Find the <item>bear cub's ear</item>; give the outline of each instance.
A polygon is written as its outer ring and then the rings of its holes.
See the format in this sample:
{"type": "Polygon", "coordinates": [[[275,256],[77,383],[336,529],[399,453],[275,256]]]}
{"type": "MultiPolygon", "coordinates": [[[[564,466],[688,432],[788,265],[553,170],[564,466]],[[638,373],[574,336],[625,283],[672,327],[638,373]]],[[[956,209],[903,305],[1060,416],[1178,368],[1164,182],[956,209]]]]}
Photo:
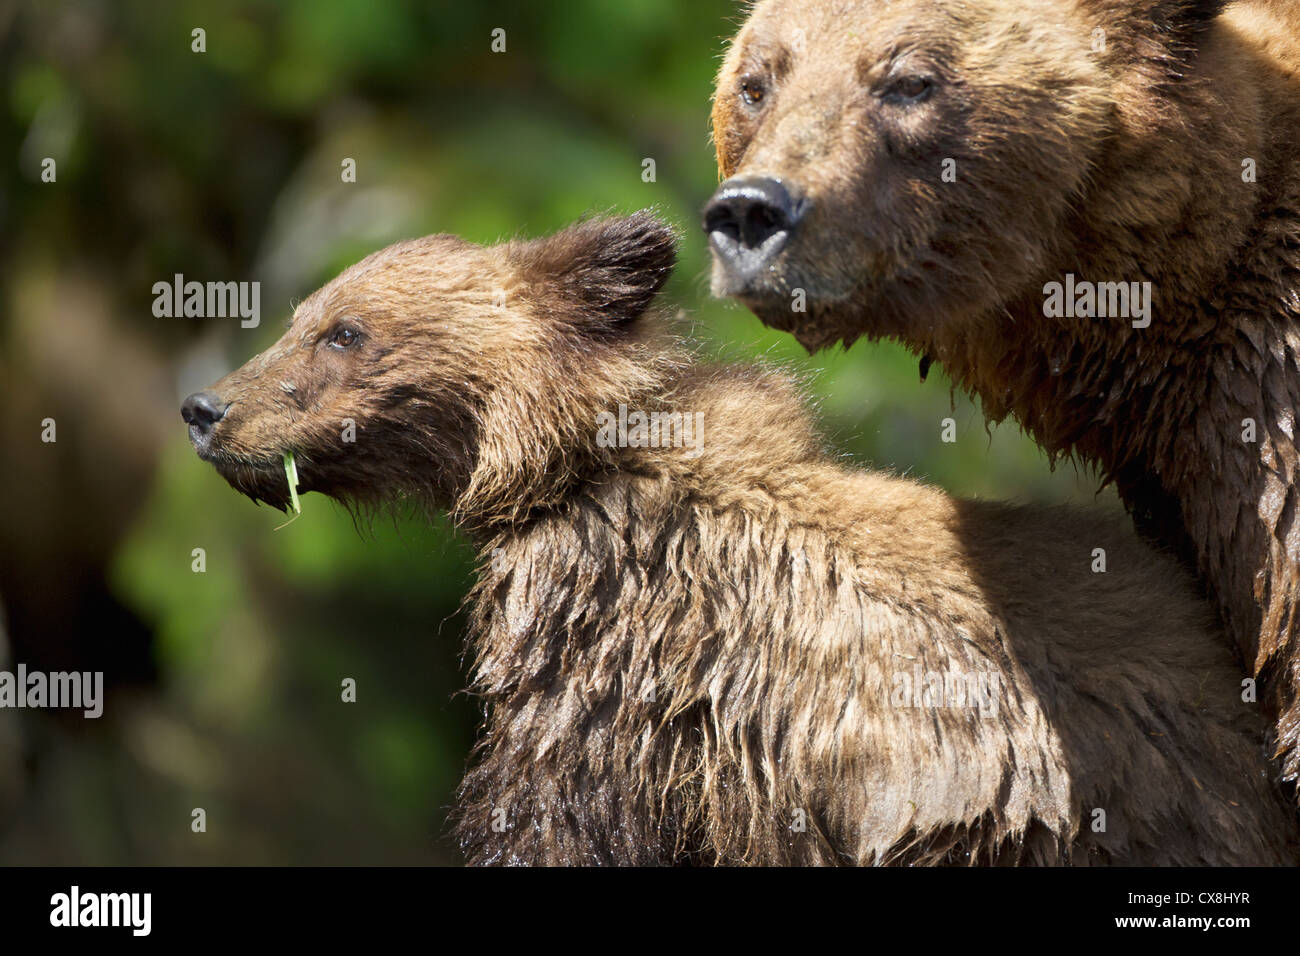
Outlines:
{"type": "Polygon", "coordinates": [[[1157,27],[1167,31],[1184,43],[1194,45],[1198,44],[1215,20],[1223,13],[1228,0],[1156,0],[1152,12],[1152,18],[1157,27]]]}
{"type": "Polygon", "coordinates": [[[598,218],[578,222],[551,236],[529,244],[523,265],[531,281],[552,285],[561,299],[554,304],[553,314],[597,327],[612,328],[633,322],[644,313],[670,275],[676,263],[677,231],[646,209],[629,216],[598,218]]]}

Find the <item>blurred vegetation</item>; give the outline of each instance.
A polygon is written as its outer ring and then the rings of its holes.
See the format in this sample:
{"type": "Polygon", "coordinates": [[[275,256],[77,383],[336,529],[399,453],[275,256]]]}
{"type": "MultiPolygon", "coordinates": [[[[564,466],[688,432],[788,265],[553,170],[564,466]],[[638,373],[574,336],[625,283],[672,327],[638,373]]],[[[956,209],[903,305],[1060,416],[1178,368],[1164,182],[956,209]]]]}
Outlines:
{"type": "Polygon", "coordinates": [[[456,862],[442,819],[474,734],[478,708],[466,695],[460,599],[469,585],[472,554],[449,526],[399,518],[359,533],[342,509],[315,495],[294,524],[234,493],[189,450],[178,401],[273,341],[295,302],[351,261],[398,238],[446,230],[480,242],[548,232],[591,210],[657,208],[684,230],[682,264],[667,293],[687,313],[706,352],[786,361],[808,372],[831,436],[857,460],[929,478],[960,494],[1092,502],[1096,482],[1049,464],[1011,425],[987,431],[977,408],[952,390],[937,367],[921,385],[915,359],[893,345],[867,344],[810,359],[789,339],[707,293],[707,256],[697,214],[717,182],[707,125],[712,73],[741,13],[734,0],[403,0],[0,2],[0,137],[11,160],[0,171],[0,433],[15,486],[4,502],[0,565],[5,663],[105,669],[113,691],[101,721],[0,710],[0,863],[241,863],[456,862]],[[176,273],[198,280],[261,280],[263,324],[247,331],[234,319],[155,319],[150,287],[176,273]],[[954,445],[939,441],[940,420],[951,415],[959,427],[954,445]],[[357,679],[358,703],[339,703],[342,678],[357,679]],[[58,443],[40,443],[41,420],[58,421],[58,443]],[[190,832],[193,807],[207,810],[207,833],[190,832]],[[357,183],[341,182],[341,161],[356,159],[357,183]],[[57,182],[41,181],[43,158],[57,160],[57,182]],[[206,549],[206,572],[191,571],[192,548],[206,549]],[[491,52],[491,32],[506,30],[506,53],[491,52]],[[206,30],[206,53],[191,51],[193,29],[206,30]],[[643,159],[655,160],[656,182],[642,181],[643,159]]]}

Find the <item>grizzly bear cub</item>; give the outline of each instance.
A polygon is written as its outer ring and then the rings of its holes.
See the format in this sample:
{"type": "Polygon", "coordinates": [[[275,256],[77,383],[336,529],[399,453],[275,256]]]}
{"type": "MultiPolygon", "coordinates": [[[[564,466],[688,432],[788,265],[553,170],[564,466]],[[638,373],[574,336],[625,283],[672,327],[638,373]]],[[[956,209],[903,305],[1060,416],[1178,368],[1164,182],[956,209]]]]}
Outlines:
{"type": "Polygon", "coordinates": [[[1177,567],[1110,521],[1072,511],[957,500],[922,484],[843,466],[826,452],[793,378],[772,368],[697,365],[650,306],[675,262],[673,231],[644,214],[582,222],[549,238],[482,247],[445,235],[399,243],[370,256],[303,301],[281,342],[184,404],[195,448],[239,491],[283,508],[289,496],[281,455],[293,451],[301,487],[354,503],[405,498],[447,508],[482,549],[481,575],[469,598],[476,687],[487,703],[487,729],[460,790],[455,829],[469,862],[541,864],[1123,863],[1128,864],[1281,864],[1296,860],[1295,820],[1270,781],[1258,713],[1244,702],[1226,643],[1177,567]]]}

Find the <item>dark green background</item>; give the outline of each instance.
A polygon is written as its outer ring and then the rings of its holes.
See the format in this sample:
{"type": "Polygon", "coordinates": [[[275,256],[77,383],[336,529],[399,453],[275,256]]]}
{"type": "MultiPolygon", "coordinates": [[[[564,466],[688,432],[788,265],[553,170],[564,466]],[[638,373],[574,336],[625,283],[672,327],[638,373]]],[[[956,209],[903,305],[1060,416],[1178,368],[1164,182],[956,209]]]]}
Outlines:
{"type": "Polygon", "coordinates": [[[666,295],[689,314],[706,351],[787,361],[807,371],[834,441],[861,462],[929,478],[960,494],[1093,502],[1096,481],[1049,464],[1011,425],[987,432],[977,408],[951,390],[939,368],[921,385],[916,360],[893,345],[867,344],[812,359],[740,308],[710,300],[699,211],[717,182],[707,125],[712,76],[741,12],[732,0],[530,0],[526,2],[0,2],[0,143],[0,444],[6,456],[0,554],[4,665],[105,669],[113,689],[101,721],[0,710],[0,863],[458,862],[442,835],[444,813],[473,737],[478,707],[466,696],[460,600],[469,583],[471,552],[449,527],[398,518],[361,535],[341,507],[312,494],[295,524],[236,495],[189,449],[178,402],[273,341],[296,302],[349,262],[398,238],[445,230],[482,242],[550,231],[591,210],[657,208],[685,230],[682,264],[666,295]],[[197,280],[260,280],[263,325],[244,331],[234,319],[155,319],[150,287],[178,272],[197,280]],[[358,680],[358,703],[339,703],[342,678],[358,680]],[[40,160],[57,159],[57,183],[40,182],[40,160]],[[190,832],[193,807],[208,811],[207,833],[190,832]],[[358,182],[340,182],[342,158],[356,159],[358,182]],[[957,443],[939,442],[940,421],[953,416],[957,443]],[[40,442],[41,420],[55,418],[58,442],[40,442]],[[192,28],[206,29],[207,53],[191,53],[192,28]],[[507,30],[507,52],[489,51],[493,28],[507,30]],[[190,571],[194,547],[206,549],[207,572],[190,571]],[[642,182],[642,159],[655,159],[657,182],[642,182]]]}

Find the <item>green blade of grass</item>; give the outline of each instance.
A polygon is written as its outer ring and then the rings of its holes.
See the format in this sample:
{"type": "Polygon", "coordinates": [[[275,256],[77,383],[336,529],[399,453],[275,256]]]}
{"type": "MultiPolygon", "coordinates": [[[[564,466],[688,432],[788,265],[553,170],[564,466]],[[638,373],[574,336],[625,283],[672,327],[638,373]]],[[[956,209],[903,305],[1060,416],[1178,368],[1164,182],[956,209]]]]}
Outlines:
{"type": "Polygon", "coordinates": [[[301,515],[302,511],[297,489],[298,479],[295,457],[292,451],[286,450],[283,454],[283,463],[290,496],[290,506],[294,516],[274,530],[280,530],[301,515]]]}
{"type": "Polygon", "coordinates": [[[301,506],[297,490],[298,480],[295,457],[292,451],[284,451],[283,456],[284,467],[289,489],[292,509],[295,515],[301,514],[301,506]]]}

